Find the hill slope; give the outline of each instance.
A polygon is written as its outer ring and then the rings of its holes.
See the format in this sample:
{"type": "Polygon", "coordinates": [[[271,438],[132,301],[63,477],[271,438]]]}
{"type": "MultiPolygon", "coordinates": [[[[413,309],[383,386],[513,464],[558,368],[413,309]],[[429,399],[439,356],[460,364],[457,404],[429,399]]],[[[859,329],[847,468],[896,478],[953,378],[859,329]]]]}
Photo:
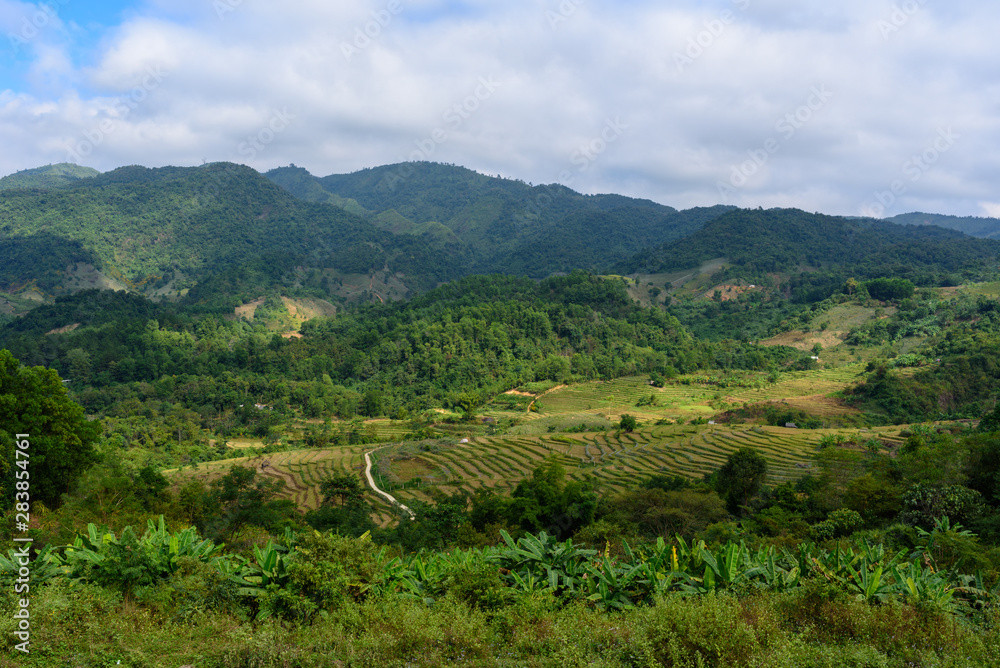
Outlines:
{"type": "Polygon", "coordinates": [[[438,238],[468,247],[475,273],[502,272],[540,277],[577,268],[600,271],[646,247],[686,236],[730,208],[720,206],[681,212],[654,202],[615,195],[585,196],[560,185],[532,186],[521,181],[487,176],[462,167],[433,163],[405,163],[318,178],[295,166],[269,171],[266,176],[303,200],[334,204],[357,213],[366,213],[376,225],[399,234],[434,233],[438,238]]]}
{"type": "Polygon", "coordinates": [[[726,257],[738,272],[750,278],[773,272],[797,273],[802,270],[837,267],[857,273],[859,277],[892,275],[927,279],[931,275],[944,280],[948,275],[975,271],[988,265],[995,266],[1000,249],[1000,243],[972,238],[959,232],[938,227],[901,225],[870,219],[852,219],[808,213],[796,209],[733,210],[708,223],[688,238],[663,244],[659,248],[643,252],[617,266],[622,273],[668,271],[690,268],[712,258],[726,257]]]}
{"type": "Polygon", "coordinates": [[[31,169],[23,170],[7,176],[0,179],[0,190],[19,188],[39,188],[46,189],[67,186],[78,182],[82,179],[90,178],[101,174],[98,170],[69,163],[61,163],[31,169]]]}
{"type": "Polygon", "coordinates": [[[975,217],[969,216],[963,217],[915,212],[895,216],[887,220],[891,222],[904,225],[931,225],[959,231],[971,236],[982,238],[1000,238],[1000,219],[989,217],[975,217]]]}
{"type": "Polygon", "coordinates": [[[383,270],[405,273],[413,287],[425,289],[462,273],[452,250],[432,241],[399,236],[377,229],[371,222],[336,207],[301,202],[248,167],[221,163],[194,168],[163,168],[125,167],[49,191],[14,189],[0,191],[0,236],[5,272],[0,275],[8,292],[32,281],[45,292],[56,294],[66,291],[66,278],[78,263],[89,263],[133,289],[151,293],[169,285],[178,289],[202,284],[214,276],[214,289],[232,293],[255,281],[261,285],[302,283],[304,271],[310,268],[352,274],[383,270]]]}

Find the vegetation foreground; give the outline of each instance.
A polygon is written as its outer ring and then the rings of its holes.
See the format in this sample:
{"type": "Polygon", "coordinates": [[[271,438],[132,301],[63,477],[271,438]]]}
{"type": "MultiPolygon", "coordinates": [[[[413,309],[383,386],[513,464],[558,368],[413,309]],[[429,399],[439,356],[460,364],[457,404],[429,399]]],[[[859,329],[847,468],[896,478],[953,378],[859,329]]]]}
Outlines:
{"type": "MultiPolygon", "coordinates": [[[[140,539],[128,528],[120,537],[100,534],[94,526],[65,550],[47,550],[36,560],[36,581],[45,581],[33,600],[36,650],[18,663],[34,666],[509,666],[990,666],[1000,659],[1000,606],[981,578],[937,569],[934,554],[946,543],[969,534],[944,522],[922,536],[924,544],[910,556],[866,543],[825,550],[805,543],[796,550],[756,549],[731,542],[714,549],[698,544],[657,542],[634,550],[625,543],[621,554],[584,549],[539,533],[515,540],[504,532],[500,547],[392,557],[366,535],[352,539],[329,534],[287,534],[283,541],[255,549],[252,559],[231,557],[192,530],[171,534],[160,519],[140,539]]],[[[8,647],[14,631],[11,616],[5,614],[3,636],[8,647]]],[[[5,575],[14,567],[0,559],[5,575]]]]}

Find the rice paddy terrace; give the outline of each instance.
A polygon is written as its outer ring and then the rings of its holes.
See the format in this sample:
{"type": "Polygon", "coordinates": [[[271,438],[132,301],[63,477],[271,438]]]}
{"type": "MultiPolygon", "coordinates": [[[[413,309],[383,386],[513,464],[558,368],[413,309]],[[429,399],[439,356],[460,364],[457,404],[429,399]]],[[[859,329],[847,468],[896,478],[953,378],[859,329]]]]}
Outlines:
{"type": "MultiPolygon", "coordinates": [[[[719,468],[731,453],[743,447],[753,447],[767,458],[770,466],[769,483],[776,484],[797,478],[810,471],[820,439],[828,433],[856,433],[856,430],[806,430],[778,427],[702,425],[661,425],[644,428],[631,433],[618,431],[532,436],[476,437],[466,443],[430,442],[397,445],[381,451],[379,459],[383,485],[401,499],[429,499],[432,487],[446,493],[462,490],[471,492],[483,487],[510,490],[547,457],[554,455],[574,480],[588,479],[605,491],[619,490],[653,474],[679,475],[696,479],[719,468]]],[[[891,442],[893,435],[873,431],[869,434],[891,442]]]]}
{"type": "MultiPolygon", "coordinates": [[[[224,474],[234,464],[254,467],[266,476],[283,480],[286,484],[285,498],[293,499],[303,510],[316,508],[319,503],[318,485],[325,477],[344,472],[362,473],[364,452],[376,449],[374,474],[377,484],[404,503],[411,500],[430,500],[437,492],[471,491],[484,487],[510,491],[548,456],[556,456],[573,480],[589,479],[604,491],[619,490],[651,474],[675,474],[697,479],[722,465],[730,453],[742,447],[753,447],[766,457],[770,466],[769,482],[774,485],[808,473],[820,439],[827,433],[855,433],[855,430],[804,430],[768,426],[676,425],[649,426],[631,433],[616,431],[528,436],[476,437],[469,439],[443,439],[376,446],[349,446],[325,449],[307,449],[214,462],[178,471],[176,481],[198,478],[206,483],[224,474]]],[[[374,495],[370,495],[382,523],[394,517],[390,507],[374,495]]],[[[895,435],[872,430],[871,434],[890,441],[895,435]]]]}
{"type": "MultiPolygon", "coordinates": [[[[365,452],[375,450],[373,474],[378,485],[404,502],[431,499],[440,492],[473,491],[482,487],[511,490],[547,457],[555,456],[574,480],[590,479],[598,488],[612,492],[652,474],[680,475],[696,479],[719,468],[733,451],[752,446],[768,459],[772,484],[798,478],[809,471],[820,440],[826,434],[856,435],[857,429],[812,430],[743,424],[688,424],[692,418],[707,418],[727,407],[771,401],[830,417],[853,412],[829,396],[856,379],[860,364],[830,369],[785,373],[777,384],[745,382],[733,387],[721,387],[717,379],[687,378],[662,388],[651,387],[647,379],[638,377],[554,387],[536,393],[537,411],[485,410],[475,424],[442,425],[444,436],[424,441],[401,441],[408,429],[405,423],[373,420],[365,428],[383,440],[383,444],[310,448],[267,454],[248,448],[246,457],[190,466],[172,473],[176,485],[194,477],[206,483],[226,473],[233,464],[252,466],[263,475],[285,481],[285,495],[305,511],[319,506],[319,482],[331,475],[347,472],[363,475],[365,452]],[[504,433],[485,436],[483,425],[513,416],[519,423],[504,433]],[[624,412],[639,417],[640,427],[631,433],[618,430],[616,422],[624,412]]],[[[379,521],[387,523],[395,516],[388,504],[372,493],[379,521]]],[[[899,426],[865,432],[862,439],[875,436],[889,442],[898,437],[899,426]]]]}

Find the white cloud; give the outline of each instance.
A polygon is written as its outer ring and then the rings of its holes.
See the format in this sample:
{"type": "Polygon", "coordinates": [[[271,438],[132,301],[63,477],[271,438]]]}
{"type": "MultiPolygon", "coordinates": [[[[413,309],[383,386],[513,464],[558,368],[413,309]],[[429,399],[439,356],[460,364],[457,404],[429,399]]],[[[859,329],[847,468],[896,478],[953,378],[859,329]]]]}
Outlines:
{"type": "Polygon", "coordinates": [[[1000,202],[980,202],[983,214],[989,217],[1000,218],[1000,202]]]}
{"type": "MultiPolygon", "coordinates": [[[[507,3],[388,0],[349,3],[224,0],[221,15],[210,1],[151,2],[108,35],[89,66],[74,66],[60,50],[36,51],[30,91],[0,95],[0,174],[67,158],[68,148],[92,145],[82,161],[104,170],[123,164],[199,164],[204,160],[237,160],[262,170],[294,161],[321,176],[420,156],[539,183],[562,180],[585,192],[621,192],[681,207],[718,203],[723,182],[727,201],[746,206],[790,206],[855,215],[901,184],[881,213],[891,215],[931,204],[940,212],[973,215],[994,199],[1000,153],[1000,88],[996,82],[998,18],[984,1],[958,0],[943,11],[927,2],[911,13],[895,16],[892,2],[805,3],[782,0],[610,4],[587,0],[513,0],[507,3]],[[960,138],[914,173],[912,164],[947,127],[960,138]],[[616,119],[626,127],[611,141],[600,141],[607,123],[616,119]],[[828,100],[808,107],[817,87],[833,92],[828,100]],[[742,185],[733,185],[733,169],[750,172],[742,185]],[[272,128],[276,113],[289,117],[278,132],[272,128]],[[165,73],[152,87],[150,71],[165,73]],[[495,82],[484,95],[481,80],[495,82]]],[[[0,0],[2,18],[11,2],[0,0]]]]}

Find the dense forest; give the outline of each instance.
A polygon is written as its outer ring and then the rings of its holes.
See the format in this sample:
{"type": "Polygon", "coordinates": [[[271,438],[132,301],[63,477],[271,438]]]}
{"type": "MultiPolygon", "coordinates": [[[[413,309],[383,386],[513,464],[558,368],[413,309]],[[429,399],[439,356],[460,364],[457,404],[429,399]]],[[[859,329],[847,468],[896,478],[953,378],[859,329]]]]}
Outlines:
{"type": "MultiPolygon", "coordinates": [[[[4,345],[26,364],[53,367],[69,380],[75,396],[91,413],[119,412],[123,403],[156,398],[200,413],[206,426],[228,421],[241,404],[261,403],[310,416],[407,416],[438,405],[474,410],[505,390],[536,381],[566,382],[654,373],[669,377],[704,369],[739,369],[767,371],[801,356],[793,350],[732,342],[702,343],[690,336],[674,318],[658,310],[639,307],[628,297],[623,282],[578,272],[538,282],[501,276],[473,277],[452,283],[405,302],[369,305],[332,319],[314,319],[302,325],[301,338],[283,338],[264,326],[210,316],[194,317],[136,295],[91,291],[60,298],[7,325],[0,335],[4,345]],[[71,331],[47,337],[46,333],[70,324],[78,325],[71,331]]],[[[263,305],[281,308],[279,299],[263,305]]]]}
{"type": "Polygon", "coordinates": [[[370,216],[373,221],[396,232],[411,233],[434,228],[454,243],[467,244],[473,261],[469,269],[476,273],[502,273],[523,274],[537,278],[574,269],[602,270],[642,249],[686,236],[730,208],[721,206],[680,211],[648,201],[613,195],[584,196],[560,185],[531,185],[518,180],[486,176],[461,167],[430,163],[407,163],[318,178],[299,168],[283,168],[270,171],[266,176],[299,197],[314,201],[327,201],[370,216]]]}
{"type": "Polygon", "coordinates": [[[622,273],[670,271],[695,267],[708,260],[724,256],[731,265],[725,276],[763,283],[771,273],[798,273],[804,270],[826,272],[834,270],[844,278],[852,275],[861,278],[893,277],[910,279],[919,285],[956,285],[965,280],[981,277],[994,270],[999,247],[994,241],[975,240],[958,232],[932,226],[905,226],[869,219],[848,219],[787,209],[731,211],[709,222],[697,232],[683,239],[646,251],[617,267],[622,273]]]}

